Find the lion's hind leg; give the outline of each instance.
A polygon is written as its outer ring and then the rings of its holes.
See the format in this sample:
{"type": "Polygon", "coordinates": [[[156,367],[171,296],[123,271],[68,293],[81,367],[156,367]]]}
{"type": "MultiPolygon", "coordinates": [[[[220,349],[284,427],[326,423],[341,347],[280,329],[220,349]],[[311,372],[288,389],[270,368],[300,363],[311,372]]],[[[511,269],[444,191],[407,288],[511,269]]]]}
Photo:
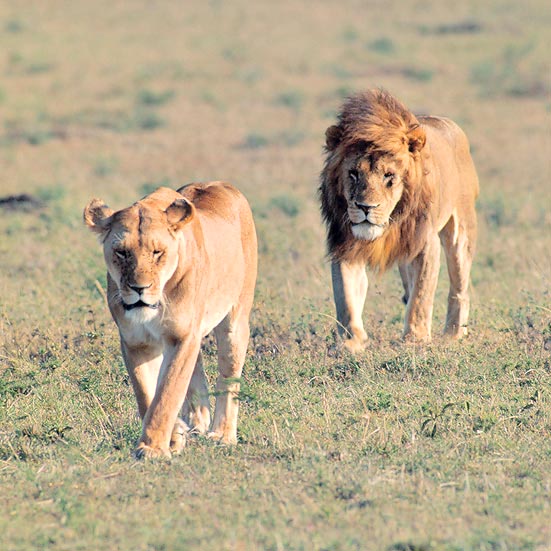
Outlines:
{"type": "Polygon", "coordinates": [[[448,298],[448,307],[445,330],[445,334],[453,338],[460,338],[467,334],[467,330],[470,302],[468,286],[476,241],[476,215],[473,207],[469,207],[462,216],[454,213],[440,235],[447,259],[447,264],[450,283],[450,288],[448,298]]]}
{"type": "Polygon", "coordinates": [[[202,360],[202,354],[200,351],[197,360],[187,393],[182,412],[182,416],[189,429],[193,432],[203,434],[207,432],[209,428],[211,419],[208,392],[208,388],[202,360]]]}
{"type": "Polygon", "coordinates": [[[209,437],[226,444],[237,444],[237,433],[238,399],[240,387],[240,379],[248,345],[249,335],[249,328],[248,313],[238,308],[233,310],[214,330],[217,342],[218,352],[219,374],[216,385],[216,400],[213,424],[209,437]]]}

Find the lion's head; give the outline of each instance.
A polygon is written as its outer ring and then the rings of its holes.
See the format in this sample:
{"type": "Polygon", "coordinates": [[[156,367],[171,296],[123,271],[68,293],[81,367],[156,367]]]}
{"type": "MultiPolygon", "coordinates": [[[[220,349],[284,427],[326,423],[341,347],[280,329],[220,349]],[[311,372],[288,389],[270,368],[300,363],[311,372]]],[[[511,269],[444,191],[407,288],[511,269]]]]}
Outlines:
{"type": "Polygon", "coordinates": [[[103,240],[104,256],[109,274],[116,287],[116,302],[120,303],[128,315],[139,315],[145,319],[153,316],[163,301],[163,290],[177,268],[179,260],[178,233],[194,217],[194,207],[191,203],[176,192],[167,188],[161,188],[129,207],[116,212],[111,209],[100,199],[94,199],[84,208],[84,222],[103,240]]]}
{"type": "Polygon", "coordinates": [[[422,152],[427,136],[415,116],[386,91],[373,90],[348,98],[338,117],[338,124],[329,127],[326,132],[326,161],[321,177],[320,193],[322,214],[327,225],[328,246],[331,257],[336,260],[358,258],[379,269],[384,269],[400,258],[414,254],[427,216],[430,193],[424,180],[422,152]]]}

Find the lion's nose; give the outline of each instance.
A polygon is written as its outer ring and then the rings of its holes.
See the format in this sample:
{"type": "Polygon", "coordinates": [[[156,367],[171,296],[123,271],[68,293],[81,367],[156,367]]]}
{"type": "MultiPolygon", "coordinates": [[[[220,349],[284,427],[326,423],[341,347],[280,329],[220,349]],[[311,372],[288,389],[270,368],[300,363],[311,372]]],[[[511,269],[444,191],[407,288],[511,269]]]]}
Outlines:
{"type": "Polygon", "coordinates": [[[129,285],[130,288],[139,294],[143,294],[141,293],[146,289],[150,288],[152,284],[148,284],[150,285],[129,285]]]}
{"type": "Polygon", "coordinates": [[[364,212],[366,215],[369,214],[369,211],[377,208],[380,204],[372,205],[364,203],[359,202],[355,202],[356,207],[364,212]]]}

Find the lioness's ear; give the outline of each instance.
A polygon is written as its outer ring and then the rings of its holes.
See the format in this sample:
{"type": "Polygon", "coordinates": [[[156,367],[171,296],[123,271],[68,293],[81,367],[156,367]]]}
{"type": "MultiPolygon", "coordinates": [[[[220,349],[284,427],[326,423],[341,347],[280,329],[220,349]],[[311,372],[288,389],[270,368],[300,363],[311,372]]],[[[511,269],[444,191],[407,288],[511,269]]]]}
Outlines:
{"type": "Polygon", "coordinates": [[[101,199],[94,199],[91,200],[85,208],[83,214],[84,221],[86,224],[92,231],[101,235],[108,231],[112,221],[113,209],[109,208],[101,199]]]}
{"type": "Polygon", "coordinates": [[[194,215],[194,207],[187,199],[183,198],[174,201],[166,210],[167,220],[169,225],[173,231],[177,231],[183,228],[187,223],[191,221],[194,215]]]}
{"type": "Polygon", "coordinates": [[[341,141],[342,137],[342,130],[338,125],[333,125],[328,127],[325,133],[326,141],[326,147],[328,151],[332,151],[338,146],[341,141]]]}
{"type": "Polygon", "coordinates": [[[408,141],[408,148],[411,153],[416,153],[420,151],[424,146],[426,142],[426,134],[424,130],[420,125],[416,124],[410,128],[407,135],[408,141]]]}

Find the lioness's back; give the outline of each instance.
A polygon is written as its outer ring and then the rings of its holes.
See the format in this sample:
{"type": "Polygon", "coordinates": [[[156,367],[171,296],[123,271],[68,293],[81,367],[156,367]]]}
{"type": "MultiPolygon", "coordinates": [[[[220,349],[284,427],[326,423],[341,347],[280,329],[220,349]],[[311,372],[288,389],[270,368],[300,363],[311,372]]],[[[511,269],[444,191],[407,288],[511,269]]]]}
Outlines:
{"type": "Polygon", "coordinates": [[[219,181],[214,182],[200,183],[191,183],[176,190],[192,203],[200,211],[215,214],[227,220],[233,219],[237,213],[236,210],[242,210],[244,206],[245,210],[250,212],[250,208],[246,199],[240,191],[228,183],[219,181]]]}

